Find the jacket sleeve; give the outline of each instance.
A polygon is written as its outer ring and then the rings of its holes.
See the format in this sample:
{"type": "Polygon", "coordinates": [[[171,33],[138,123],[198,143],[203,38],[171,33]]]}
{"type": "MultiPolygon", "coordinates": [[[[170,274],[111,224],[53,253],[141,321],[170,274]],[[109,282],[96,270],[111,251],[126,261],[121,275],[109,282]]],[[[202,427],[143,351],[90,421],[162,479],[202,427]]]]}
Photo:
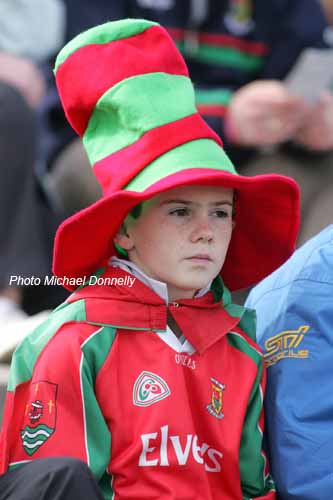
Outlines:
{"type": "Polygon", "coordinates": [[[266,429],[265,434],[272,472],[280,500],[301,498],[305,500],[330,498],[333,490],[332,459],[333,440],[332,429],[332,416],[333,400],[332,383],[329,374],[332,368],[332,304],[331,299],[333,292],[332,272],[330,266],[333,262],[324,253],[326,262],[326,268],[320,261],[316,253],[318,265],[309,279],[298,279],[284,287],[278,285],[273,291],[266,288],[252,291],[249,301],[257,309],[259,342],[264,352],[267,365],[267,389],[265,401],[266,417],[266,429]]]}
{"type": "Polygon", "coordinates": [[[87,463],[98,480],[103,476],[110,459],[110,449],[111,437],[94,391],[94,382],[114,339],[114,331],[110,332],[111,328],[92,326],[84,323],[70,322],[60,327],[51,338],[46,341],[48,326],[42,327],[41,331],[33,332],[34,336],[29,335],[19,346],[13,357],[6,401],[4,419],[1,437],[1,471],[4,472],[8,469],[26,461],[54,456],[71,456],[82,460],[87,463]]]}
{"type": "Polygon", "coordinates": [[[276,496],[274,483],[269,473],[268,463],[262,447],[262,442],[264,422],[263,405],[263,396],[265,389],[266,372],[261,355],[258,366],[258,370],[249,401],[244,423],[240,447],[240,453],[239,458],[240,462],[241,484],[243,495],[243,500],[275,500],[276,496]]]}

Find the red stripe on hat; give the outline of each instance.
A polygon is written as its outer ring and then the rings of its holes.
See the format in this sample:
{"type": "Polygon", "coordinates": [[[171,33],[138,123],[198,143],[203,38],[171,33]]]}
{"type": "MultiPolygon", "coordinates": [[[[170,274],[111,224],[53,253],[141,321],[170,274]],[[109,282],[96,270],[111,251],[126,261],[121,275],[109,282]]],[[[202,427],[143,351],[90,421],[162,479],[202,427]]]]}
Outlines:
{"type": "Polygon", "coordinates": [[[65,62],[61,64],[56,73],[56,79],[60,97],[69,123],[79,135],[83,135],[93,110],[97,102],[105,92],[120,81],[133,76],[154,72],[163,72],[178,75],[189,76],[188,71],[183,59],[167,31],[158,26],[153,26],[138,35],[104,44],[91,44],[79,49],[68,57],[65,62]],[[102,60],[104,64],[96,64],[97,60],[102,60]],[[166,37],[170,39],[170,43],[166,43],[166,37]]]}
{"type": "Polygon", "coordinates": [[[187,142],[198,139],[211,139],[222,146],[222,142],[218,135],[211,129],[198,113],[191,115],[159,127],[152,129],[147,132],[136,142],[110,155],[95,163],[94,168],[95,174],[103,189],[103,194],[106,195],[115,191],[123,188],[146,166],[161,155],[174,148],[187,142]],[[121,167],[126,164],[126,168],[121,167]]]}

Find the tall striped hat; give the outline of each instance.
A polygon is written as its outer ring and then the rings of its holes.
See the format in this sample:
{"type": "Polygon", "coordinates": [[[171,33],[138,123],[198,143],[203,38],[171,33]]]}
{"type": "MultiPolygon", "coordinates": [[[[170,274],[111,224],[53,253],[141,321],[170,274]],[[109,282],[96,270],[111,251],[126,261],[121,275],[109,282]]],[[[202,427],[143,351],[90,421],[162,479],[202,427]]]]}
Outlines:
{"type": "Polygon", "coordinates": [[[248,286],[258,281],[282,263],[293,251],[299,223],[299,194],[297,186],[292,179],[276,175],[249,177],[240,176],[225,153],[220,139],[201,117],[196,108],[193,88],[185,62],[166,30],[156,23],[138,19],[126,19],[97,26],[77,36],[62,49],[56,60],[55,71],[58,90],[67,119],[76,132],[81,136],[95,175],[103,190],[102,199],[63,222],[57,232],[54,251],[53,270],[57,277],[77,278],[91,274],[115,253],[113,238],[128,212],[136,205],[164,191],[184,184],[217,185],[237,189],[236,224],[222,273],[226,285],[232,290],[248,286]]]}

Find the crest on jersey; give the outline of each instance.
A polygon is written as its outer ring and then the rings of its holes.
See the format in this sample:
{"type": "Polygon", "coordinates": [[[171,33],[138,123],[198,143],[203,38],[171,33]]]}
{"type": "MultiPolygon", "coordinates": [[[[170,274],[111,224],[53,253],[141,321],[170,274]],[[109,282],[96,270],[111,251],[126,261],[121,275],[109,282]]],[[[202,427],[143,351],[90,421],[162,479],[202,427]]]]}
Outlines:
{"type": "Polygon", "coordinates": [[[166,382],[162,378],[155,374],[147,371],[143,371],[139,376],[136,381],[133,388],[133,404],[137,406],[145,407],[155,403],[162,400],[171,394],[171,392],[166,382]]]}
{"type": "Polygon", "coordinates": [[[222,411],[223,405],[223,392],[225,389],[225,385],[221,383],[214,378],[211,378],[211,403],[206,406],[207,411],[213,416],[219,419],[223,419],[224,415],[222,411]]]}
{"type": "Polygon", "coordinates": [[[236,35],[244,35],[248,33],[253,30],[254,26],[254,22],[252,18],[252,0],[229,0],[229,7],[224,17],[224,22],[228,30],[232,33],[236,35]]]}
{"type": "Polygon", "coordinates": [[[55,431],[56,423],[56,412],[57,384],[46,381],[39,381],[32,384],[30,388],[30,395],[25,407],[24,424],[23,428],[20,432],[23,447],[26,453],[30,456],[36,452],[55,431]]]}

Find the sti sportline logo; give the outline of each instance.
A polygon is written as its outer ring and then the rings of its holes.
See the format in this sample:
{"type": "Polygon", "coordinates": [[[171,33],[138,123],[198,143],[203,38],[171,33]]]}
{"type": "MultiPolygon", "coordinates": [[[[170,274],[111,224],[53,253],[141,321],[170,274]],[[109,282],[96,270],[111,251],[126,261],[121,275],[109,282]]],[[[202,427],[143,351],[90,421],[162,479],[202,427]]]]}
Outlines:
{"type": "Polygon", "coordinates": [[[139,376],[136,381],[133,388],[133,404],[137,406],[144,407],[151,405],[165,398],[171,394],[171,392],[166,382],[162,378],[155,374],[150,372],[143,371],[139,376]]]}
{"type": "Polygon", "coordinates": [[[287,330],[269,338],[265,342],[265,350],[264,357],[266,366],[269,367],[275,364],[282,359],[286,358],[297,359],[304,359],[309,357],[309,350],[299,348],[304,338],[305,334],[309,331],[310,327],[309,325],[302,325],[296,330],[287,330]]]}

